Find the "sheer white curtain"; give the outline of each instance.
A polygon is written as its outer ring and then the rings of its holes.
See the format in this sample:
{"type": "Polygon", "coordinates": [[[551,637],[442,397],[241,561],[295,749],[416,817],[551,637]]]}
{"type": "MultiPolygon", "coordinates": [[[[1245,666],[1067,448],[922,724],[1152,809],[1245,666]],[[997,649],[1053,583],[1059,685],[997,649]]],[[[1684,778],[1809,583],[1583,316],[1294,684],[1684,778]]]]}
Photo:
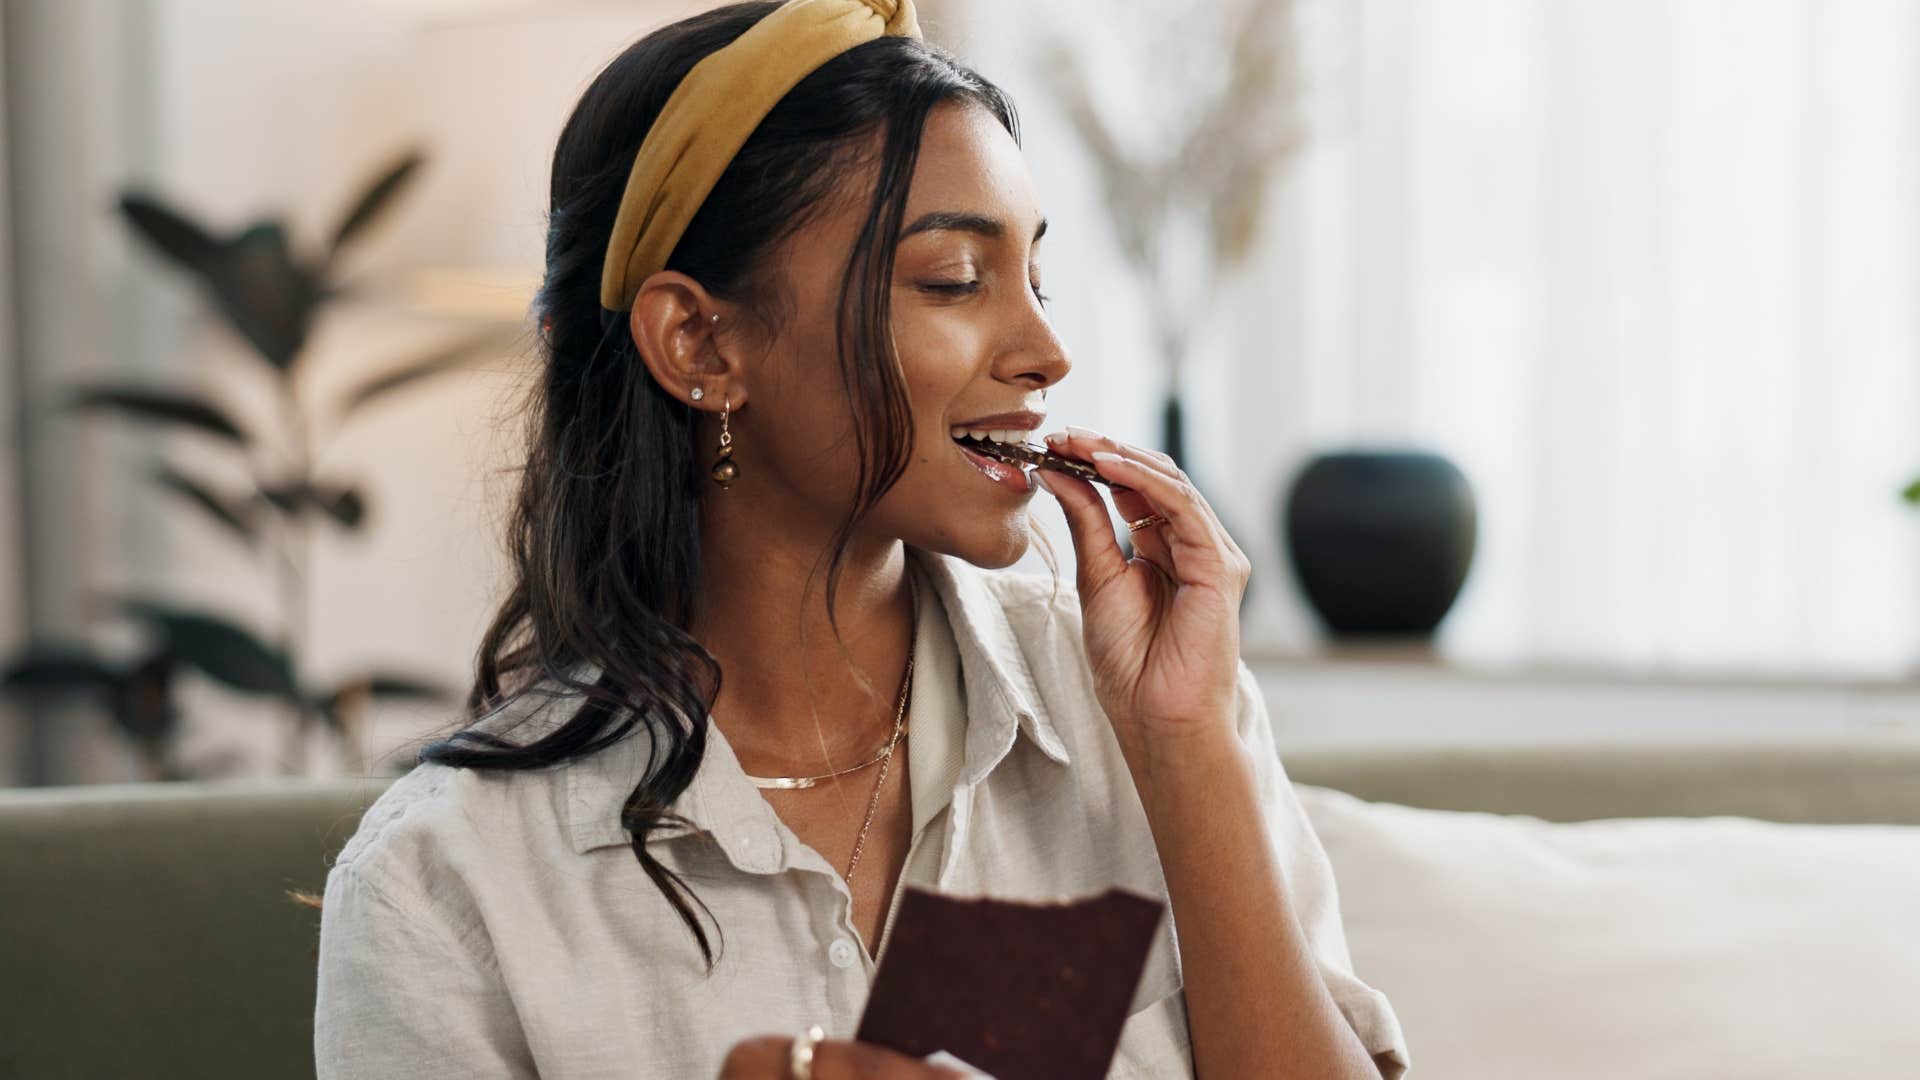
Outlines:
{"type": "MultiPolygon", "coordinates": [[[[1425,447],[1447,454],[1467,472],[1479,494],[1481,537],[1475,568],[1441,639],[1456,654],[1692,668],[1880,672],[1912,668],[1920,656],[1920,520],[1896,493],[1920,464],[1920,41],[1920,7],[1893,0],[1304,0],[1301,18],[1311,144],[1275,188],[1280,204],[1255,271],[1227,298],[1191,384],[1195,466],[1213,477],[1267,584],[1249,621],[1249,641],[1303,641],[1312,631],[1274,541],[1278,492],[1307,452],[1348,445],[1425,447]]],[[[1027,21],[1009,0],[981,0],[965,42],[968,54],[1015,93],[1029,122],[1028,156],[1060,228],[1045,264],[1066,332],[1096,343],[1103,382],[1131,387],[1140,400],[1089,402],[1141,437],[1155,387],[1143,341],[1126,340],[1126,276],[1104,247],[1102,213],[1073,144],[1020,55],[1027,21]]],[[[1058,28],[1076,14],[1102,26],[1087,46],[1120,101],[1132,97],[1156,43],[1124,32],[1132,18],[1167,6],[1075,0],[1052,7],[1058,28]]]]}

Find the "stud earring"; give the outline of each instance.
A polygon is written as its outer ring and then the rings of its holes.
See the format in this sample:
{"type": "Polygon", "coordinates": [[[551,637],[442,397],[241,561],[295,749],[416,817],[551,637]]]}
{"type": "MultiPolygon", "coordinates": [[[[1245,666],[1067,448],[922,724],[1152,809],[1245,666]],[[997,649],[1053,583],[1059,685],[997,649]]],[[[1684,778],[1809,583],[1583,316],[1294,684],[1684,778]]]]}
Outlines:
{"type": "MultiPolygon", "coordinates": [[[[689,396],[693,400],[698,401],[704,399],[704,392],[703,388],[696,386],[690,390],[689,396]]],[[[710,322],[718,324],[719,319],[719,315],[715,313],[710,316],[710,322]]]]}
{"type": "Polygon", "coordinates": [[[731,459],[733,450],[729,424],[730,400],[723,397],[722,431],[720,436],[718,457],[710,469],[710,477],[724,490],[739,476],[738,464],[731,459]]]}

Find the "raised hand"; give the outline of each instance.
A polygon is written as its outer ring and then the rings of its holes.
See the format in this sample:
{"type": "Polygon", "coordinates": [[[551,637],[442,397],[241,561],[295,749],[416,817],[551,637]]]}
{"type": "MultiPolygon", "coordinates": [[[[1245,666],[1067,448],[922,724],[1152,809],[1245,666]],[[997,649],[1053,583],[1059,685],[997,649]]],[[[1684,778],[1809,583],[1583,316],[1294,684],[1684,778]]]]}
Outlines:
{"type": "Polygon", "coordinates": [[[1133,559],[1125,558],[1104,502],[1093,483],[1054,472],[1035,473],[1064,509],[1077,558],[1077,581],[1086,649],[1099,699],[1129,757],[1173,739],[1232,733],[1239,653],[1238,611],[1252,566],[1183,471],[1165,454],[1127,444],[1083,428],[1047,436],[1049,447],[1063,456],[1088,461],[1104,476],[1131,490],[1113,492],[1115,509],[1129,522],[1157,513],[1168,520],[1132,533],[1133,559]]]}

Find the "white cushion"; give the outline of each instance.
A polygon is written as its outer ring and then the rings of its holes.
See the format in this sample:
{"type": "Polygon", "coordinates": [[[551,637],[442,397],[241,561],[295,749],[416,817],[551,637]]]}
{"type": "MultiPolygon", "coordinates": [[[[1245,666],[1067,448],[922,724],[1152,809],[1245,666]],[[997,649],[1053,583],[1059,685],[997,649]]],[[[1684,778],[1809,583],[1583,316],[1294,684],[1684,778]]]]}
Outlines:
{"type": "Polygon", "coordinates": [[[1334,789],[1294,785],[1332,862],[1355,973],[1388,996],[1404,1028],[1412,1061],[1408,1080],[1792,1080],[1920,1076],[1920,826],[1788,825],[1735,817],[1620,819],[1555,824],[1533,817],[1428,810],[1365,801],[1334,789]]]}

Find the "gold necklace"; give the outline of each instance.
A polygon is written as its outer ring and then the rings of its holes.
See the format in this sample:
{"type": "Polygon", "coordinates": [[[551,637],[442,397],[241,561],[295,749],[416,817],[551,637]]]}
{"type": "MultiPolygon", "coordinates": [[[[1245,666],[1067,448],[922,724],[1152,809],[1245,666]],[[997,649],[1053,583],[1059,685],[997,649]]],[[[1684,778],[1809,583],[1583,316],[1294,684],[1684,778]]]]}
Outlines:
{"type": "Polygon", "coordinates": [[[843,769],[813,776],[781,777],[765,777],[748,774],[748,779],[757,787],[763,789],[804,789],[816,786],[819,782],[843,776],[866,769],[887,759],[893,751],[894,746],[905,734],[905,725],[897,725],[894,732],[887,742],[882,745],[873,757],[859,764],[843,769]]]}
{"type": "Polygon", "coordinates": [[[851,856],[849,866],[844,879],[849,883],[858,864],[866,836],[875,813],[881,792],[884,786],[893,751],[892,743],[896,743],[905,729],[904,720],[904,706],[907,694],[906,689],[911,683],[913,661],[910,648],[901,700],[901,712],[896,718],[895,735],[883,757],[879,776],[851,856]]]}
{"type": "Polygon", "coordinates": [[[910,588],[913,632],[910,638],[905,670],[899,694],[893,731],[891,737],[874,758],[853,767],[811,777],[761,777],[748,774],[748,779],[760,788],[808,788],[823,780],[861,770],[879,762],[882,767],[861,828],[856,841],[844,879],[849,882],[859,862],[865,839],[873,819],[894,751],[906,730],[906,707],[910,694],[919,616],[917,580],[909,568],[908,575],[910,588]]]}
{"type": "Polygon", "coordinates": [[[909,573],[909,582],[912,599],[913,629],[909,642],[906,671],[900,691],[892,735],[870,759],[843,769],[812,776],[796,776],[770,777],[747,774],[747,779],[760,789],[804,789],[816,786],[819,782],[857,772],[889,759],[895,747],[906,731],[905,713],[917,635],[918,609],[917,580],[909,573]]]}

